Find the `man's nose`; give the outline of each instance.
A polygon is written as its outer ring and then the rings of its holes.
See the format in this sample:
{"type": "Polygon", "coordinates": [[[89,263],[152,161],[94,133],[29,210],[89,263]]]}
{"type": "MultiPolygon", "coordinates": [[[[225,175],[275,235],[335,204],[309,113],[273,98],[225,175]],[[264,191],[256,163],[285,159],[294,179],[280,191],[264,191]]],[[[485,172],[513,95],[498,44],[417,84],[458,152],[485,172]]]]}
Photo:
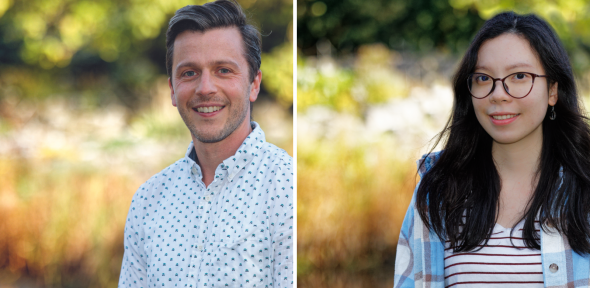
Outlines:
{"type": "Polygon", "coordinates": [[[208,95],[213,94],[217,92],[217,88],[214,82],[214,79],[210,72],[204,71],[201,76],[195,92],[198,94],[203,95],[208,95]]]}

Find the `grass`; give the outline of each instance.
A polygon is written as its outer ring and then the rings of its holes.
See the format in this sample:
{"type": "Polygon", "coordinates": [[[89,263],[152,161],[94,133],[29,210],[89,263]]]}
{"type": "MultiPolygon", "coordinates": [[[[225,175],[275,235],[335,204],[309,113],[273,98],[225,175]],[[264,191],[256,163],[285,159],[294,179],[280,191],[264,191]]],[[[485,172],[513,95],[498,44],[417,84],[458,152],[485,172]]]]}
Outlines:
{"type": "Polygon", "coordinates": [[[1,159],[0,164],[0,202],[2,206],[0,212],[0,248],[0,267],[6,275],[2,284],[6,285],[23,277],[34,279],[36,285],[50,287],[71,287],[75,286],[94,287],[111,287],[116,286],[123,253],[123,229],[127,212],[132,194],[141,182],[138,178],[123,176],[111,171],[100,171],[63,163],[28,162],[21,159],[1,159]]]}
{"type": "Polygon", "coordinates": [[[298,144],[298,233],[297,237],[298,249],[298,283],[300,287],[391,287],[393,283],[393,268],[396,246],[402,221],[409,203],[416,180],[414,161],[396,154],[391,141],[385,138],[376,143],[368,144],[348,145],[338,139],[324,140],[298,144]]]}
{"type": "MultiPolygon", "coordinates": [[[[50,101],[27,104],[27,110],[34,111],[30,119],[19,118],[23,113],[12,113],[13,118],[0,118],[0,149],[0,159],[0,287],[117,287],[124,249],[123,242],[124,226],[132,195],[143,182],[184,155],[190,140],[189,133],[177,112],[169,103],[166,93],[158,93],[164,96],[154,100],[154,108],[141,113],[129,122],[107,120],[125,118],[113,113],[114,108],[89,110],[75,109],[50,101]],[[65,119],[61,125],[47,125],[49,117],[58,116],[65,119]],[[44,107],[58,107],[58,113],[43,114],[44,107]]],[[[265,115],[253,115],[265,130],[268,141],[286,149],[292,156],[292,116],[285,108],[267,100],[257,106],[259,112],[265,115]],[[267,113],[272,119],[264,118],[267,113]]],[[[16,111],[15,107],[7,107],[11,111],[16,111]]]]}

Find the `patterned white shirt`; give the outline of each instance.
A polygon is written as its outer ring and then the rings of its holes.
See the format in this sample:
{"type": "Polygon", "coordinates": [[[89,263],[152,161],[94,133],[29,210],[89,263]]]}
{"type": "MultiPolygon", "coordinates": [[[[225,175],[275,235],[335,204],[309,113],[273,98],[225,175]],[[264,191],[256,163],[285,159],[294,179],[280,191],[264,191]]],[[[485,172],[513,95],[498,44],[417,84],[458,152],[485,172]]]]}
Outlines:
{"type": "Polygon", "coordinates": [[[256,123],[252,122],[253,130],[233,156],[225,160],[216,168],[214,180],[207,188],[202,180],[201,167],[189,156],[194,147],[191,143],[184,157],[151,178],[140,187],[133,197],[125,228],[125,250],[118,287],[293,287],[293,177],[292,158],[283,150],[265,141],[264,133],[256,123]]]}

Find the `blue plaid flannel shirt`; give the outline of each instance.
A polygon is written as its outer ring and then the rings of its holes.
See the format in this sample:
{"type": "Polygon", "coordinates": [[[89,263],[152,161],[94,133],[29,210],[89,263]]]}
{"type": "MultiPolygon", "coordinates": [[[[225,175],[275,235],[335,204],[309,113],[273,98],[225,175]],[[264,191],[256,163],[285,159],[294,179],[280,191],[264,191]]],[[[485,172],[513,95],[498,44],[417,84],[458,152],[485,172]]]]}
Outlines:
{"type": "MultiPolygon", "coordinates": [[[[431,288],[444,287],[444,242],[433,232],[425,227],[415,207],[415,194],[417,190],[417,186],[403,222],[398,242],[395,265],[394,288],[403,287],[426,287],[431,288]]],[[[590,287],[589,273],[590,269],[590,255],[581,255],[574,252],[569,245],[567,239],[552,229],[546,232],[541,229],[541,249],[544,283],[545,287],[590,287]],[[548,268],[553,264],[557,265],[557,270],[548,268]]],[[[418,162],[420,178],[433,166],[440,156],[440,151],[423,156],[418,162]],[[425,161],[425,165],[420,167],[421,161],[425,161]]]]}

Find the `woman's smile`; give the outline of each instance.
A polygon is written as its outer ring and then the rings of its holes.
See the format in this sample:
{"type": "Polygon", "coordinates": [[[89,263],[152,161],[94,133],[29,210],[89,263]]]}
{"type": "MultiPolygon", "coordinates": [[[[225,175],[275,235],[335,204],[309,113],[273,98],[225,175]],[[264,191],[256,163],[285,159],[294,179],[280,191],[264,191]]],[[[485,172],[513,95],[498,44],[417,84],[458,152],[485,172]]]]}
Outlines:
{"type": "Polygon", "coordinates": [[[507,125],[512,123],[517,120],[517,119],[520,115],[520,113],[512,113],[508,114],[504,113],[493,113],[491,114],[490,115],[490,119],[494,125],[507,125]]]}

